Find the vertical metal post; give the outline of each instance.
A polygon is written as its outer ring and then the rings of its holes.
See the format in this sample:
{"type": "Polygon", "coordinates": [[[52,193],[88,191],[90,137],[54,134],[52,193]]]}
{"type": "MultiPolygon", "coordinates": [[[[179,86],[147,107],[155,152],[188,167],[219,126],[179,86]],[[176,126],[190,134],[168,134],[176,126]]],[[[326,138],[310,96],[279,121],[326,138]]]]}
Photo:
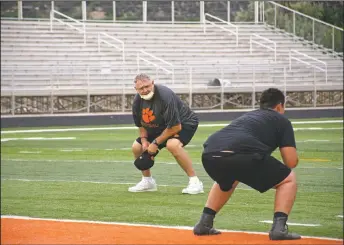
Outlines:
{"type": "Polygon", "coordinates": [[[15,92],[14,83],[14,68],[12,65],[12,72],[11,77],[12,79],[11,84],[12,92],[11,90],[12,95],[11,99],[12,99],[11,107],[12,113],[13,116],[15,113],[15,99],[14,90],[15,92]]]}
{"type": "Polygon", "coordinates": [[[250,34],[250,54],[252,54],[252,36],[250,34]]]}
{"type": "Polygon", "coordinates": [[[314,89],[313,94],[314,92],[313,97],[313,107],[316,107],[317,101],[317,96],[316,81],[316,75],[315,68],[313,68],[314,82],[314,89]]]}
{"type": "Polygon", "coordinates": [[[296,35],[295,26],[296,25],[295,20],[296,22],[295,17],[295,12],[293,12],[293,35],[295,36],[296,35]]]}
{"type": "Polygon", "coordinates": [[[230,22],[231,22],[231,5],[230,7],[231,1],[227,1],[227,21],[230,22]]]}
{"type": "Polygon", "coordinates": [[[313,18],[312,20],[312,38],[313,44],[315,41],[315,22],[313,18]]]}
{"type": "Polygon", "coordinates": [[[174,24],[175,18],[175,14],[174,1],[172,0],[171,3],[171,20],[172,24],[174,24]]]}
{"type": "Polygon", "coordinates": [[[143,22],[146,23],[147,21],[147,1],[143,1],[143,22]]]}
{"type": "Polygon", "coordinates": [[[256,95],[255,85],[256,83],[255,78],[256,80],[255,74],[255,70],[256,68],[254,64],[252,65],[253,67],[253,78],[252,76],[253,80],[253,84],[252,99],[252,103],[251,101],[252,105],[252,109],[256,108],[255,107],[256,95]]]}
{"type": "Polygon", "coordinates": [[[287,85],[286,87],[287,82],[287,78],[286,67],[283,68],[284,76],[284,89],[285,103],[284,107],[286,108],[287,104],[287,85]]]}
{"type": "Polygon", "coordinates": [[[113,1],[113,21],[116,22],[116,1],[113,1]]]}
{"type": "Polygon", "coordinates": [[[332,27],[332,47],[333,55],[334,57],[335,45],[335,38],[334,31],[334,27],[332,27]]]}
{"type": "Polygon", "coordinates": [[[289,71],[291,71],[291,49],[289,52],[289,71]]]}
{"type": "Polygon", "coordinates": [[[98,33],[97,38],[98,50],[98,54],[100,51],[100,33],[98,33]]]}
{"type": "Polygon", "coordinates": [[[221,110],[225,109],[224,108],[224,86],[222,82],[221,85],[221,103],[220,101],[221,105],[221,110]]]}
{"type": "Polygon", "coordinates": [[[123,85],[122,89],[123,87],[122,92],[122,112],[125,112],[125,99],[126,101],[125,92],[125,88],[123,85]]]}
{"type": "Polygon", "coordinates": [[[23,19],[23,8],[22,1],[18,1],[18,3],[17,1],[18,5],[17,8],[18,6],[17,12],[18,10],[18,19],[21,20],[23,19]]]}
{"type": "Polygon", "coordinates": [[[205,18],[204,14],[205,15],[204,5],[204,1],[200,1],[200,23],[204,23],[205,22],[204,18],[205,18]]]}
{"type": "Polygon", "coordinates": [[[53,30],[53,10],[51,10],[50,13],[50,32],[54,31],[53,30]]]}
{"type": "Polygon", "coordinates": [[[82,20],[85,21],[87,20],[87,10],[86,1],[82,1],[82,6],[81,4],[82,10],[82,20]]]}
{"type": "Polygon", "coordinates": [[[274,25],[275,29],[277,25],[277,7],[278,6],[274,5],[274,25]]]}
{"type": "Polygon", "coordinates": [[[89,66],[87,66],[87,113],[90,113],[90,108],[91,104],[90,99],[90,91],[89,87],[90,83],[90,73],[89,66]]]}
{"type": "Polygon", "coordinates": [[[189,70],[189,107],[192,108],[192,74],[193,70],[192,72],[192,67],[190,67],[189,70]]]}

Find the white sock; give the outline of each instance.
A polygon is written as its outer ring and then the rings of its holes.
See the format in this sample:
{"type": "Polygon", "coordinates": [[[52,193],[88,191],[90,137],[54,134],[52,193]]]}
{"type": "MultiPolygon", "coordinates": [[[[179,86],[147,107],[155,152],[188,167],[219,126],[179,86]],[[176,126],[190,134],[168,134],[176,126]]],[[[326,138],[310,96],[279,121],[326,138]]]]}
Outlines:
{"type": "Polygon", "coordinates": [[[192,176],[194,177],[189,177],[189,182],[192,183],[199,183],[199,180],[197,176],[192,176]]]}
{"type": "Polygon", "coordinates": [[[152,176],[147,177],[143,176],[142,179],[146,181],[151,181],[152,180],[152,176]]]}

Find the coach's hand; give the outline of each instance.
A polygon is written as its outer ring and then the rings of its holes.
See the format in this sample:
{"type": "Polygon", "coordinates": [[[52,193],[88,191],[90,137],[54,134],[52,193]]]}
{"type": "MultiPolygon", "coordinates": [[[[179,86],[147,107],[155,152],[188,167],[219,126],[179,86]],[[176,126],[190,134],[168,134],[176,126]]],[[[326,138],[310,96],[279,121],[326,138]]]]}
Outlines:
{"type": "Polygon", "coordinates": [[[149,144],[147,151],[148,149],[148,153],[153,154],[155,154],[158,150],[158,146],[155,144],[149,144]]]}
{"type": "Polygon", "coordinates": [[[150,142],[145,139],[141,139],[141,142],[143,151],[146,151],[148,148],[150,144],[150,142]]]}

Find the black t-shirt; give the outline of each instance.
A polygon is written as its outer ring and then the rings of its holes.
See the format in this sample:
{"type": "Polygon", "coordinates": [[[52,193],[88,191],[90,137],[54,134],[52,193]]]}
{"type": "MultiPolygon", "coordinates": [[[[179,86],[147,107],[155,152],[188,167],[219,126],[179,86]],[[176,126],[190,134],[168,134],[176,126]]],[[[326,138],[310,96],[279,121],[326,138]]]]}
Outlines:
{"type": "Polygon", "coordinates": [[[145,100],[141,98],[138,94],[135,96],[132,108],[133,116],[136,127],[144,127],[147,131],[149,135],[160,135],[164,129],[172,127],[179,124],[186,125],[198,125],[198,117],[172,90],[165,86],[161,85],[154,85],[154,97],[150,100],[145,100]]]}
{"type": "Polygon", "coordinates": [[[297,148],[296,147],[294,132],[291,122],[283,115],[271,109],[259,109],[247,113],[232,121],[232,123],[211,135],[204,144],[204,153],[228,150],[240,153],[253,153],[270,154],[278,147],[284,147],[288,146],[297,148]]]}

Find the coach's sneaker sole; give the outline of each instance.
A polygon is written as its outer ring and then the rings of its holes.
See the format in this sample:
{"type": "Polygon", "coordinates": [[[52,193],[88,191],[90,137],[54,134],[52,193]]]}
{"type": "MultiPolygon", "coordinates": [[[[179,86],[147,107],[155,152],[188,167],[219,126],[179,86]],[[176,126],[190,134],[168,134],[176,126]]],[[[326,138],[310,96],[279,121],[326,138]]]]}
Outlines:
{"type": "Polygon", "coordinates": [[[152,178],[149,180],[142,178],[142,179],[139,183],[134,186],[129,188],[128,191],[131,192],[152,192],[157,191],[157,185],[154,179],[152,178]]]}
{"type": "Polygon", "coordinates": [[[182,193],[185,194],[190,194],[192,195],[204,193],[203,186],[203,185],[201,181],[199,181],[195,183],[191,183],[189,182],[188,186],[182,190],[182,193]]]}

